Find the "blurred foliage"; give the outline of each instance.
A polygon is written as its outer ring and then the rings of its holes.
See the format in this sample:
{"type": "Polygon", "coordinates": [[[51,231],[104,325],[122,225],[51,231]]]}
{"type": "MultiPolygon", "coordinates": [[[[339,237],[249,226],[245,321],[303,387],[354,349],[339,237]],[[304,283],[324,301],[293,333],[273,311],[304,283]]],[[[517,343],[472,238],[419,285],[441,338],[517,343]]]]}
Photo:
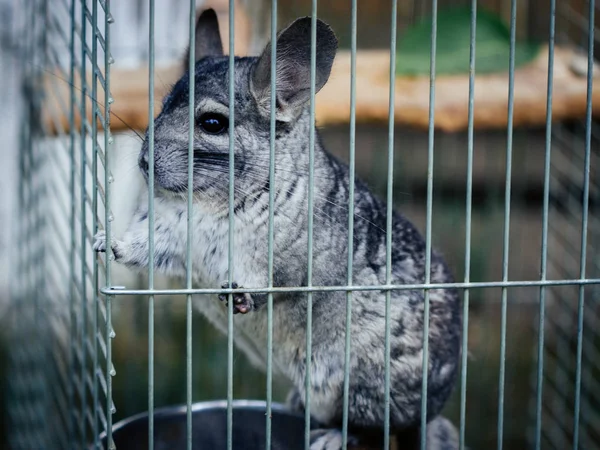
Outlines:
{"type": "MultiPolygon", "coordinates": [[[[436,62],[435,70],[436,74],[465,74],[469,72],[471,22],[470,7],[439,9],[437,16],[436,62]]],[[[509,68],[510,42],[510,30],[498,15],[478,8],[476,19],[475,66],[478,74],[500,72],[507,72],[509,68]]],[[[396,76],[428,75],[430,71],[432,24],[432,17],[428,16],[421,19],[413,25],[408,27],[398,40],[396,64],[396,76]]],[[[518,67],[531,61],[536,57],[540,49],[539,44],[532,42],[517,42],[515,48],[515,66],[518,67]]]]}

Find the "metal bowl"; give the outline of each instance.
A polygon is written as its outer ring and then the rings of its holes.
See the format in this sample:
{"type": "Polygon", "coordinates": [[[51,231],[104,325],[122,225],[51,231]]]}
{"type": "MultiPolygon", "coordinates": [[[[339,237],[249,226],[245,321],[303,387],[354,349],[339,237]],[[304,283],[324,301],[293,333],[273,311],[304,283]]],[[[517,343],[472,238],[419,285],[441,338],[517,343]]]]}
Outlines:
{"type": "MultiPolygon", "coordinates": [[[[192,445],[195,450],[218,450],[227,448],[227,401],[211,401],[192,404],[192,445]]],[[[265,449],[266,425],[266,401],[237,400],[232,402],[233,408],[233,449],[252,450],[261,450],[265,449]]],[[[177,450],[186,448],[186,406],[156,408],[154,414],[154,450],[177,450]]],[[[292,450],[304,448],[304,417],[291,412],[282,404],[272,403],[272,421],[271,446],[272,450],[285,449],[292,450]]],[[[118,450],[148,450],[148,413],[142,413],[123,420],[113,425],[113,439],[118,450]]],[[[100,437],[103,447],[107,448],[106,433],[102,433],[100,437]]]]}

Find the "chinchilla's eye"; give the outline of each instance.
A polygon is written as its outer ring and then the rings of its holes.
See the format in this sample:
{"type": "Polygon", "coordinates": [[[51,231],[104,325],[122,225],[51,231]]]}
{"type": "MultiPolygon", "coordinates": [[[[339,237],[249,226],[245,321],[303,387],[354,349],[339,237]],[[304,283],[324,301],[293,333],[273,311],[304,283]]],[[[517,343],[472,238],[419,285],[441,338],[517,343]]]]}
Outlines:
{"type": "Polygon", "coordinates": [[[219,134],[227,131],[229,123],[228,118],[220,114],[216,113],[204,113],[199,117],[198,121],[198,125],[206,132],[210,134],[219,134]]]}

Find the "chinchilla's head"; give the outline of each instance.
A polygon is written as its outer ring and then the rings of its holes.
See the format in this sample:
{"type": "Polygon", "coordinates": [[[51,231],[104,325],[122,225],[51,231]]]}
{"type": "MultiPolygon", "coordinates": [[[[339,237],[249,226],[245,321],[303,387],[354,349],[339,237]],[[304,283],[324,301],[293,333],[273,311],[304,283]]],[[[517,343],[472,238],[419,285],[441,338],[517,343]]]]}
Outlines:
{"type": "MultiPolygon", "coordinates": [[[[216,15],[211,8],[201,14],[196,24],[195,38],[194,123],[193,148],[194,152],[193,173],[195,198],[206,201],[227,203],[229,172],[230,101],[229,96],[229,57],[224,55],[216,15]]],[[[234,161],[236,197],[256,194],[258,189],[268,186],[270,135],[271,75],[271,44],[269,43],[259,57],[234,58],[234,161]]],[[[291,136],[308,142],[308,120],[306,112],[309,105],[311,81],[311,20],[308,16],[297,20],[278,34],[276,49],[276,132],[278,140],[291,136]],[[305,136],[293,131],[303,127],[307,131],[305,136]]],[[[154,182],[158,190],[187,195],[188,187],[189,112],[189,74],[185,73],[164,100],[162,110],[155,121],[154,138],[154,182]]],[[[319,91],[328,79],[337,48],[337,39],[329,26],[317,19],[316,34],[316,54],[315,91],[319,91]]],[[[149,164],[149,137],[147,133],[139,158],[139,167],[147,179],[149,164]]],[[[277,146],[277,151],[287,151],[289,144],[277,146]]]]}

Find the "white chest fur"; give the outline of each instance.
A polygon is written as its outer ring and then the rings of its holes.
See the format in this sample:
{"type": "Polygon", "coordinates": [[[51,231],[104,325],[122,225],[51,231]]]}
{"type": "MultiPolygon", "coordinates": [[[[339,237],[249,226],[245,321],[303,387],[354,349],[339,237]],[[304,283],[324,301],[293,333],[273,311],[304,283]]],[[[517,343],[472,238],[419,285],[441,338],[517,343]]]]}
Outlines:
{"type": "MultiPolygon", "coordinates": [[[[227,217],[195,205],[192,217],[191,261],[194,287],[205,288],[218,288],[228,280],[229,268],[229,222],[227,217]]],[[[267,266],[267,227],[264,221],[237,219],[233,225],[233,247],[232,270],[233,280],[240,286],[251,288],[265,287],[268,281],[267,266]]],[[[183,202],[178,203],[158,198],[155,204],[155,244],[157,249],[163,245],[168,245],[176,258],[186,262],[188,233],[187,214],[187,205],[183,202]]],[[[239,314],[234,315],[234,338],[237,346],[248,356],[252,363],[263,369],[267,366],[267,311],[264,307],[260,310],[243,315],[239,314]]],[[[225,303],[220,301],[216,295],[197,295],[194,302],[195,307],[214,325],[225,334],[228,329],[228,311],[225,303]]],[[[278,351],[274,355],[274,372],[285,373],[283,369],[288,359],[278,351]]],[[[279,322],[281,312],[274,308],[274,323],[279,322]]]]}

